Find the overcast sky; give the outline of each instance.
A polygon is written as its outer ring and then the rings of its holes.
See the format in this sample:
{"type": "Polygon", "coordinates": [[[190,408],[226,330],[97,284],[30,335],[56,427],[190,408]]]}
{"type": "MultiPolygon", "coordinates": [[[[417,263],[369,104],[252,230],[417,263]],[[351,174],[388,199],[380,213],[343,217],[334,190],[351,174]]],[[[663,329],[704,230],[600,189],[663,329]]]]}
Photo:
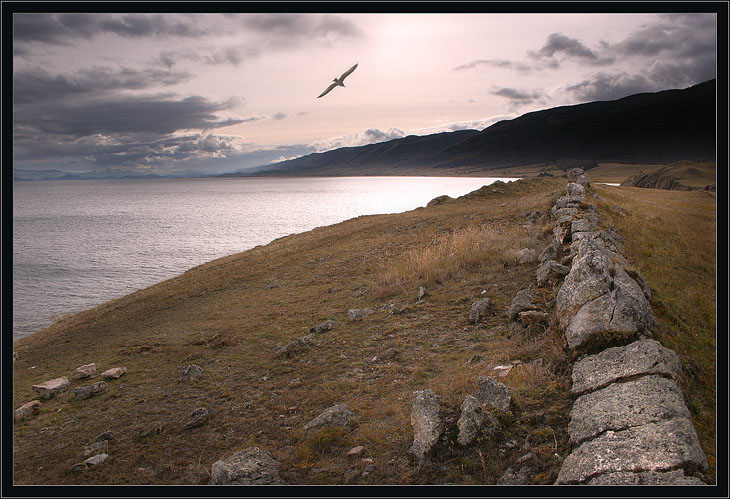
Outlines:
{"type": "Polygon", "coordinates": [[[716,27],[715,14],[467,14],[14,14],[14,168],[72,171],[113,170],[162,174],[174,171],[230,171],[343,146],[365,144],[408,135],[471,128],[480,130],[497,121],[544,108],[620,98],[634,93],[686,87],[715,77],[716,27]],[[321,99],[316,98],[334,79],[357,62],[360,66],[338,87],[321,99]]]}

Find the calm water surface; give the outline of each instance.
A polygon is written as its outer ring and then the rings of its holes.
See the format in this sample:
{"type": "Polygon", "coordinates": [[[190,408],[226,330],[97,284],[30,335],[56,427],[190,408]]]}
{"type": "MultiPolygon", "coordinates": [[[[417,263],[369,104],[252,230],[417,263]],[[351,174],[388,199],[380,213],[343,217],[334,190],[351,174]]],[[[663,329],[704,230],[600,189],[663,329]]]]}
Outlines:
{"type": "Polygon", "coordinates": [[[492,182],[497,178],[371,177],[339,177],[335,178],[300,178],[186,179],[13,182],[13,337],[17,339],[50,325],[59,314],[80,311],[180,274],[193,267],[214,259],[246,250],[283,236],[339,222],[359,215],[402,212],[424,205],[438,195],[460,196],[492,182]]]}

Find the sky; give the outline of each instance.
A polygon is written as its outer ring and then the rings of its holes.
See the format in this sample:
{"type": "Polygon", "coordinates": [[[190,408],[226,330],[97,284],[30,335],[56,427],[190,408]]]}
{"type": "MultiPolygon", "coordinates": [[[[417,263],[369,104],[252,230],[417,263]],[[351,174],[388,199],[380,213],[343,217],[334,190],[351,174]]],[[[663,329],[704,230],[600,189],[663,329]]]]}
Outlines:
{"type": "Polygon", "coordinates": [[[688,87],[716,77],[716,14],[80,14],[15,14],[13,18],[13,168],[151,174],[228,172],[346,146],[355,146],[407,136],[465,129],[477,129],[536,110],[591,101],[616,99],[637,93],[688,87]],[[344,82],[322,98],[316,98],[330,83],[357,62],[358,67],[344,82]]]}

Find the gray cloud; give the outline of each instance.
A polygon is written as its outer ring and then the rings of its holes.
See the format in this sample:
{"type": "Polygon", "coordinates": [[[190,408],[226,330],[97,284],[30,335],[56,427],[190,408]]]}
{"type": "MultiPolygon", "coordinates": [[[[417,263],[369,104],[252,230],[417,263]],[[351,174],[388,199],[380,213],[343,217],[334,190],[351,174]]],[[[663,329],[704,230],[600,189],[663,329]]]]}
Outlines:
{"type": "Polygon", "coordinates": [[[337,15],[287,14],[254,14],[242,16],[242,23],[245,28],[270,35],[280,35],[282,43],[288,41],[292,42],[296,39],[304,38],[333,36],[338,37],[358,37],[364,35],[363,30],[349,20],[337,15]]]}
{"type": "Polygon", "coordinates": [[[174,36],[183,37],[200,37],[208,32],[197,25],[192,16],[153,14],[126,14],[122,15],[108,14],[29,14],[25,13],[13,15],[13,34],[15,43],[40,43],[65,45],[76,39],[90,39],[100,34],[110,33],[129,38],[141,38],[152,37],[161,38],[174,36]]]}
{"type": "Polygon", "coordinates": [[[630,74],[626,72],[614,73],[600,72],[592,75],[588,78],[574,84],[566,86],[565,90],[573,95],[582,101],[615,100],[633,94],[658,90],[657,84],[641,74],[630,74]]]}
{"type": "Polygon", "coordinates": [[[498,68],[509,69],[524,72],[535,70],[535,65],[525,63],[506,60],[478,59],[462,65],[455,67],[454,70],[461,71],[474,68],[481,65],[498,68]]]}
{"type": "Polygon", "coordinates": [[[577,39],[569,37],[561,33],[554,33],[549,35],[545,45],[537,51],[528,51],[528,55],[534,59],[554,59],[556,54],[561,54],[567,59],[575,59],[593,65],[606,65],[615,62],[615,57],[611,55],[599,56],[577,39]]]}
{"type": "Polygon", "coordinates": [[[515,111],[521,107],[539,102],[544,103],[546,102],[547,97],[542,91],[532,90],[532,91],[510,87],[499,87],[493,86],[490,92],[491,94],[509,99],[509,107],[510,111],[515,111]]]}

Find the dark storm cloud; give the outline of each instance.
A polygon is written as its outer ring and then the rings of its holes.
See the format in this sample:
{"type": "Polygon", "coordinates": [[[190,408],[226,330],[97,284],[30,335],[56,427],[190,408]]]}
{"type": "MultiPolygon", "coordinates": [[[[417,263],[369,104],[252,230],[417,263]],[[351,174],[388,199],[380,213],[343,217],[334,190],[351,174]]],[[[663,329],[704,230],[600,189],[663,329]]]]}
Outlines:
{"type": "Polygon", "coordinates": [[[657,85],[646,77],[639,74],[630,74],[625,72],[615,73],[599,72],[575,84],[566,86],[566,91],[572,94],[580,100],[585,101],[614,100],[634,94],[658,90],[657,85]]]}
{"type": "Polygon", "coordinates": [[[675,57],[690,58],[704,55],[708,52],[714,52],[716,46],[715,23],[715,16],[710,14],[686,14],[684,15],[669,15],[661,16],[660,21],[642,26],[633,32],[624,40],[616,44],[608,46],[616,53],[627,56],[656,56],[661,54],[670,53],[675,57]]]}
{"type": "Polygon", "coordinates": [[[43,101],[54,101],[76,95],[89,97],[99,93],[111,90],[139,90],[157,86],[169,86],[186,81],[192,76],[188,73],[153,68],[143,69],[122,68],[114,69],[102,66],[96,66],[68,75],[58,74],[54,75],[43,69],[18,70],[13,76],[14,104],[19,104],[43,101]]]}
{"type": "Polygon", "coordinates": [[[65,45],[76,39],[90,39],[99,34],[110,33],[129,38],[145,38],[152,37],[161,38],[174,36],[183,37],[199,37],[205,35],[207,31],[197,26],[193,16],[129,14],[125,15],[105,14],[13,14],[13,34],[15,43],[37,43],[65,45]]]}

